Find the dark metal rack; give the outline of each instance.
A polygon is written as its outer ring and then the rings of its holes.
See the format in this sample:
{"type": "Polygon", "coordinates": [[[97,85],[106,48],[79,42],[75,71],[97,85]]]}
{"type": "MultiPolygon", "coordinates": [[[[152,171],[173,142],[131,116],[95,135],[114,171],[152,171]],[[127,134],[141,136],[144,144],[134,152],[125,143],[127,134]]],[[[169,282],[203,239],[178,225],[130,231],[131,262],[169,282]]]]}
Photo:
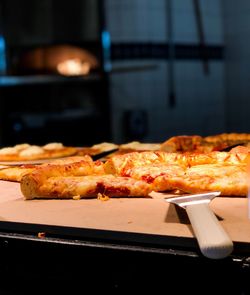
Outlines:
{"type": "Polygon", "coordinates": [[[26,85],[48,84],[58,83],[82,83],[95,82],[100,80],[101,78],[101,74],[93,74],[95,73],[84,76],[78,76],[68,77],[56,75],[40,75],[18,76],[0,76],[0,87],[8,87],[26,85]]]}
{"type": "Polygon", "coordinates": [[[124,292],[152,292],[156,295],[160,292],[165,292],[201,294],[203,289],[206,293],[217,294],[249,294],[248,280],[250,272],[250,259],[248,255],[232,256],[222,260],[214,260],[206,259],[196,250],[177,247],[149,245],[115,240],[106,240],[101,237],[97,239],[77,239],[62,237],[47,237],[39,238],[36,234],[0,232],[1,277],[2,281],[0,289],[2,295],[5,290],[12,294],[41,294],[52,292],[67,294],[74,292],[108,292],[112,294],[120,294],[124,292]]]}

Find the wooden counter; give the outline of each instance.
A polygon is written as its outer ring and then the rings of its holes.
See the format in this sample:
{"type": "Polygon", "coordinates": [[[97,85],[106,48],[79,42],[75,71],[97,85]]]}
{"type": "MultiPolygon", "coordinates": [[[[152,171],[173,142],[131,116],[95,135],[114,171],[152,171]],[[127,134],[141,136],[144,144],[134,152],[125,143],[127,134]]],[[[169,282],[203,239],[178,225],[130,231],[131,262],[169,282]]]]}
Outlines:
{"type": "MultiPolygon", "coordinates": [[[[182,209],[169,204],[160,198],[119,198],[102,201],[96,199],[68,200],[25,200],[21,193],[19,183],[15,183],[0,181],[0,231],[1,228],[14,230],[17,225],[25,230],[25,226],[33,226],[34,232],[43,230],[47,231],[46,226],[51,226],[57,229],[64,229],[60,233],[64,232],[68,234],[72,232],[80,236],[87,233],[92,235],[105,236],[109,232],[110,238],[116,236],[125,240],[144,241],[151,244],[156,243],[169,245],[173,244],[183,246],[197,246],[196,240],[193,235],[192,229],[185,211],[182,209]]],[[[248,218],[248,203],[247,198],[233,198],[217,197],[209,204],[234,243],[250,243],[250,221],[248,218]]]]}

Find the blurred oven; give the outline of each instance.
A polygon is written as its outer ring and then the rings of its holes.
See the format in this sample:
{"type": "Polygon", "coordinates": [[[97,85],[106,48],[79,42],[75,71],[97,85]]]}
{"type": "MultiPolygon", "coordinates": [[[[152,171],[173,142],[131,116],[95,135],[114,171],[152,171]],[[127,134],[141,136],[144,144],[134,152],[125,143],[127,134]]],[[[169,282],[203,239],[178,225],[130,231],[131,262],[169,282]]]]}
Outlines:
{"type": "Polygon", "coordinates": [[[6,43],[7,71],[5,76],[0,76],[0,94],[1,98],[0,107],[0,145],[14,144],[18,142],[44,143],[50,141],[60,141],[72,145],[86,145],[110,139],[109,112],[108,79],[103,67],[102,36],[103,13],[101,7],[101,0],[76,0],[72,2],[64,0],[28,0],[24,2],[16,0],[0,0],[0,7],[2,18],[2,31],[6,43]]]}

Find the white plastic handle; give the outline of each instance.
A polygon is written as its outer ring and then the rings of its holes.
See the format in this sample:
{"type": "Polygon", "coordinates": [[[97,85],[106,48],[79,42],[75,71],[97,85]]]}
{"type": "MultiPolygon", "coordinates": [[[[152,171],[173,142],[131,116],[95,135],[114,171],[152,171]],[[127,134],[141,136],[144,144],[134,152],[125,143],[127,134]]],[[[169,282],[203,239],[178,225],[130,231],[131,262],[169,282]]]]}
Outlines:
{"type": "Polygon", "coordinates": [[[232,241],[227,234],[212,211],[207,203],[203,203],[199,204],[190,205],[186,206],[186,210],[188,215],[198,242],[200,249],[204,256],[214,259],[221,259],[226,257],[232,253],[233,249],[233,245],[232,241]]]}

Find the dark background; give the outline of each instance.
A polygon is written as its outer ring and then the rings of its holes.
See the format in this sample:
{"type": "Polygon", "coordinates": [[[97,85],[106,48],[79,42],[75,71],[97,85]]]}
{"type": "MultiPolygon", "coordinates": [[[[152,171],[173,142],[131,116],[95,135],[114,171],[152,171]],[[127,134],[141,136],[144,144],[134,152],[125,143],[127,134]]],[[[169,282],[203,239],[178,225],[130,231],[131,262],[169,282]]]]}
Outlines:
{"type": "Polygon", "coordinates": [[[88,145],[103,141],[112,141],[119,143],[135,140],[147,142],[162,142],[172,135],[191,134],[206,135],[227,132],[249,132],[250,126],[248,115],[250,89],[248,80],[250,23],[249,19],[250,5],[248,0],[237,1],[237,7],[232,0],[108,0],[49,0],[37,1],[0,0],[1,19],[0,30],[2,37],[0,44],[0,64],[2,75],[0,79],[0,144],[5,145],[26,142],[43,144],[49,141],[61,141],[66,144],[79,145],[88,145]],[[53,46],[60,44],[74,45],[88,50],[99,60],[99,67],[87,77],[64,77],[46,72],[42,73],[43,79],[37,78],[37,73],[17,71],[17,65],[23,53],[36,48],[53,46]]]}

